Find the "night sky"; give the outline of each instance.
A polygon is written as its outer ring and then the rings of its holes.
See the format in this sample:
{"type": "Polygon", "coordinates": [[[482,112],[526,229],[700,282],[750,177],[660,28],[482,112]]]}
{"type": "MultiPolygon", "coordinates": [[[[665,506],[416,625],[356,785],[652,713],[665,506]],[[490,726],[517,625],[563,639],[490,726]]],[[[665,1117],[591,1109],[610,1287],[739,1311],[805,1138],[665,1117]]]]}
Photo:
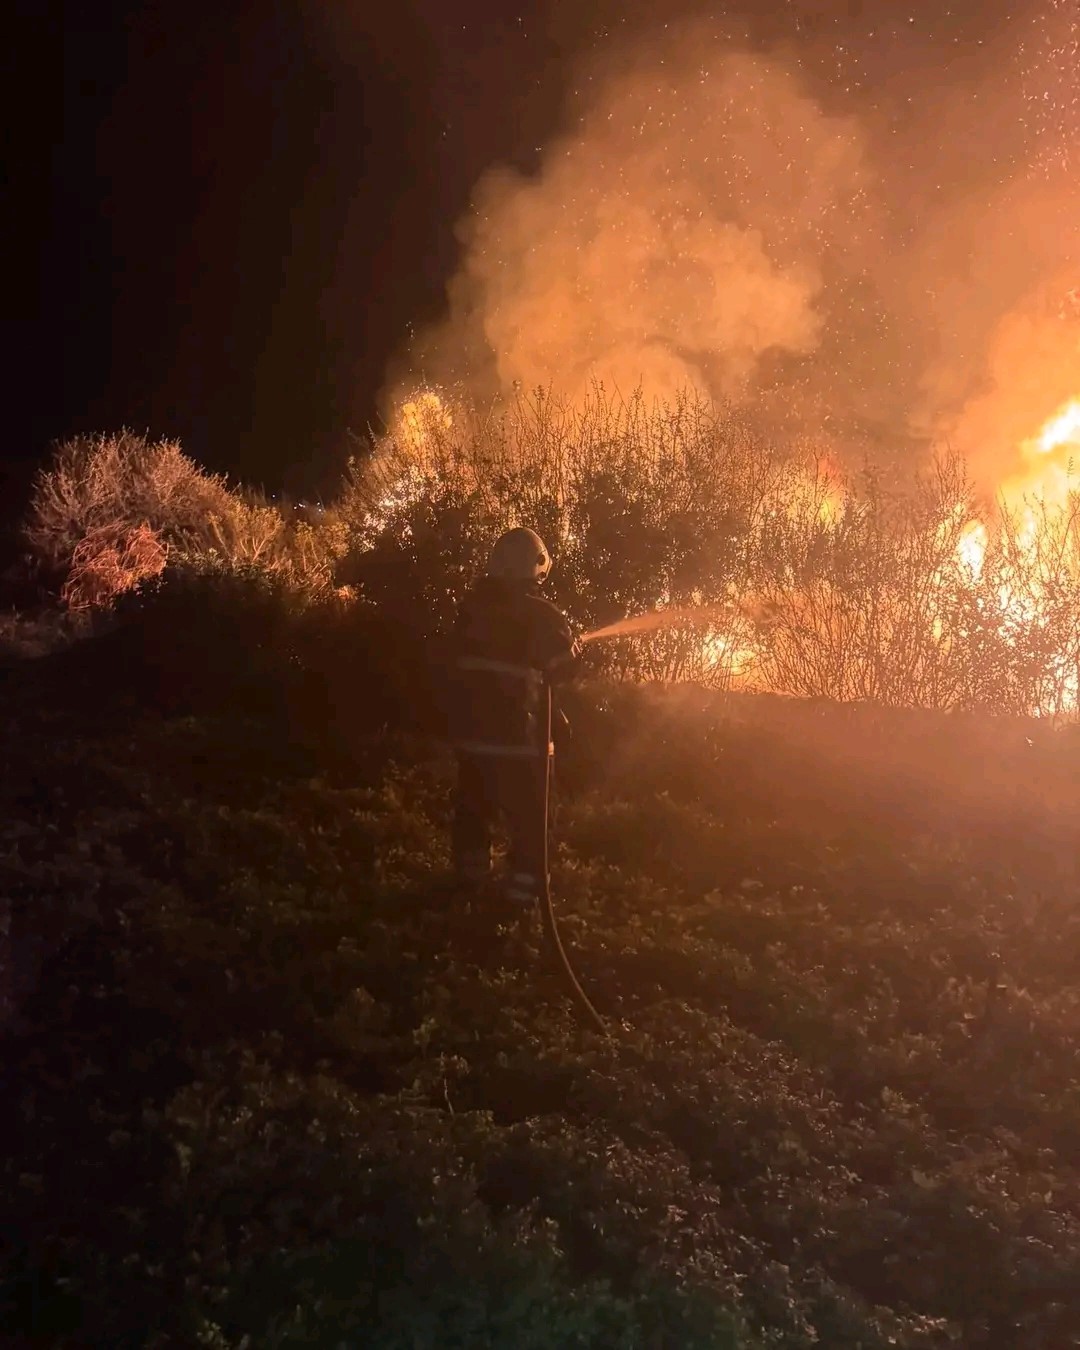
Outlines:
{"type": "MultiPolygon", "coordinates": [[[[407,344],[411,327],[439,319],[460,248],[455,229],[485,168],[501,160],[529,172],[557,123],[574,54],[658,13],[654,3],[571,4],[561,0],[397,0],[390,4],[321,0],[235,0],[224,3],[17,3],[16,39],[6,52],[8,89],[30,68],[35,98],[18,100],[9,137],[9,190],[26,237],[11,250],[15,363],[10,368],[16,413],[5,420],[6,497],[57,437],[126,426],[177,438],[199,462],[250,482],[303,494],[332,491],[348,448],[347,434],[373,421],[387,365],[407,344]]],[[[874,32],[877,21],[858,0],[774,1],[745,7],[750,37],[827,43],[830,30],[874,32]]],[[[946,7],[939,23],[951,40],[974,21],[992,28],[997,1],[962,11],[946,7]]]]}
{"type": "Polygon", "coordinates": [[[492,157],[528,161],[531,147],[558,97],[558,80],[540,80],[552,52],[498,3],[310,5],[291,0],[243,0],[219,6],[187,3],[97,3],[23,6],[20,39],[7,53],[14,67],[31,59],[47,92],[32,124],[16,127],[16,189],[27,230],[28,270],[17,269],[15,417],[8,422],[4,460],[31,464],[60,436],[124,425],[178,438],[197,460],[254,482],[305,493],[334,482],[347,449],[347,430],[361,431],[376,415],[376,396],[388,358],[407,341],[408,325],[438,316],[456,256],[454,223],[467,206],[472,183],[492,157]]]}

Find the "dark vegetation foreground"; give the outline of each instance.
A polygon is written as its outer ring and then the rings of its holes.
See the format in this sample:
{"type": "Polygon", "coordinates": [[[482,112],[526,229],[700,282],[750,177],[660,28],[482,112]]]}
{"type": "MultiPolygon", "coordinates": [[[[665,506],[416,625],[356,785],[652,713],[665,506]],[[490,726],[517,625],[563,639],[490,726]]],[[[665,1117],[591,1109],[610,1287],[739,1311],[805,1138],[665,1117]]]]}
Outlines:
{"type": "Polygon", "coordinates": [[[397,730],[362,661],[351,666],[352,693],[267,674],[254,647],[229,669],[173,648],[153,658],[145,634],[133,645],[92,643],[2,672],[0,893],[12,909],[3,1061],[4,1140],[0,1341],[4,1346],[423,1347],[991,1347],[1056,1350],[1080,1344],[1080,755],[1075,734],[1002,723],[607,688],[577,695],[574,742],[561,762],[553,877],[565,946],[616,1035],[610,1044],[579,1024],[538,935],[508,936],[492,906],[470,909],[444,885],[451,763],[421,735],[397,730]]]}

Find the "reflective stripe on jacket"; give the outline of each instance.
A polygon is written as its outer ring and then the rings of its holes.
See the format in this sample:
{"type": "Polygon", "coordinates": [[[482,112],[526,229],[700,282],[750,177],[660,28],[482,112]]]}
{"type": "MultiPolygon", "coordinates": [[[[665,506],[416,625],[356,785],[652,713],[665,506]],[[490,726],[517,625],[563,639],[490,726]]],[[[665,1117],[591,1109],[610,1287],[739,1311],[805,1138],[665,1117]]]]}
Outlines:
{"type": "Polygon", "coordinates": [[[547,736],[546,681],[556,681],[572,671],[576,648],[567,618],[538,594],[537,588],[484,579],[461,603],[454,632],[454,658],[452,663],[451,738],[457,749],[470,754],[539,757],[552,752],[547,736]]]}

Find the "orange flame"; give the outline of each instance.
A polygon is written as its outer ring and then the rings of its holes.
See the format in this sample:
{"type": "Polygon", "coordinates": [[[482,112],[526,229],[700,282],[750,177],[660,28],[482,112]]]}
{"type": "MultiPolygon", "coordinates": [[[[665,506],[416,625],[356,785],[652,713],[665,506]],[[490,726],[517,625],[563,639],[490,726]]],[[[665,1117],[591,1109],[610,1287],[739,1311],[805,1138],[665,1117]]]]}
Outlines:
{"type": "Polygon", "coordinates": [[[397,418],[397,437],[401,446],[414,454],[421,455],[429,446],[433,438],[449,430],[453,424],[453,417],[440,396],[434,390],[421,390],[403,404],[397,418]]]}
{"type": "Polygon", "coordinates": [[[986,525],[979,520],[968,521],[964,527],[957,545],[957,557],[974,580],[978,580],[982,572],[988,543],[988,533],[986,525]]]}
{"type": "MultiPolygon", "coordinates": [[[[1019,446],[1025,467],[1004,482],[999,493],[1001,511],[1010,523],[1010,556],[1005,557],[1005,569],[996,588],[996,607],[1002,624],[1026,621],[1037,615],[1045,597],[1045,583],[1036,583],[1034,589],[1017,587],[1012,564],[1019,565],[1019,572],[1038,577],[1039,534],[1047,519],[1060,521],[1064,530],[1070,530],[1068,511],[1071,496],[1080,488],[1074,461],[1080,452],[1080,395],[1061,404],[1034,435],[1019,446]]],[[[985,522],[974,518],[965,524],[956,547],[956,557],[974,583],[982,578],[991,534],[985,522]]],[[[1074,708],[1080,706],[1080,675],[1065,674],[1065,705],[1074,708]]],[[[936,638],[944,640],[944,627],[937,621],[934,628],[936,638]]]]}
{"type": "Polygon", "coordinates": [[[1080,454],[1080,395],[1066,401],[1050,416],[1035,436],[1023,442],[1020,448],[1025,463],[1024,469],[1006,481],[1002,488],[1002,495],[1008,505],[1018,506],[1024,497],[1035,498],[1051,506],[1060,507],[1066,505],[1070,492],[1080,487],[1078,458],[1080,454]]]}

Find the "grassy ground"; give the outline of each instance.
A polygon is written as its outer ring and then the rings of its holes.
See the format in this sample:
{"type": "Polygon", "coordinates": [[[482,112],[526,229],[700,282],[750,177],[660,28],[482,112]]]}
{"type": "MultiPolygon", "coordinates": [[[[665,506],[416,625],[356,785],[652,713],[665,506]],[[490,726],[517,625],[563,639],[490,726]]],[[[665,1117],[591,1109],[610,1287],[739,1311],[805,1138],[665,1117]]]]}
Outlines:
{"type": "Polygon", "coordinates": [[[444,885],[450,763],[424,743],[338,723],[290,735],[268,710],[156,711],[142,698],[105,707],[81,682],[78,649],[59,664],[10,667],[0,699],[0,873],[12,913],[3,1093],[6,1113],[0,1330],[5,1346],[573,1347],[949,1346],[1052,1350],[1080,1344],[1080,754],[1068,733],[679,694],[592,690],[576,698],[574,742],[561,763],[554,878],[564,938],[584,984],[617,1033],[611,1044],[579,1025],[537,934],[508,935],[490,906],[468,907],[444,885]]]}

